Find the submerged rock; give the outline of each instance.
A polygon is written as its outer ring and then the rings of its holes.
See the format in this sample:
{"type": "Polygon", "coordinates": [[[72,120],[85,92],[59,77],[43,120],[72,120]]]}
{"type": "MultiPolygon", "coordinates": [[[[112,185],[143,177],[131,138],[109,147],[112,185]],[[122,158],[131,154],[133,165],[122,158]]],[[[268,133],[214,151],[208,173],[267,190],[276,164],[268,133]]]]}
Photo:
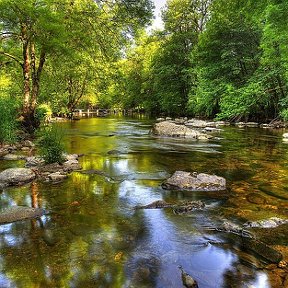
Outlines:
{"type": "Polygon", "coordinates": [[[190,213],[196,210],[201,210],[205,208],[205,204],[201,201],[199,200],[197,201],[189,201],[183,202],[178,205],[174,205],[173,208],[173,212],[176,214],[185,214],[190,213]]]}
{"type": "Polygon", "coordinates": [[[139,209],[152,209],[165,208],[170,207],[173,205],[170,203],[168,203],[162,200],[159,200],[155,201],[149,204],[141,206],[137,206],[134,208],[139,209]]]}
{"type": "Polygon", "coordinates": [[[251,193],[247,195],[246,198],[250,203],[261,205],[261,204],[265,204],[267,203],[267,199],[262,195],[258,193],[251,193]]]}
{"type": "Polygon", "coordinates": [[[199,173],[193,172],[193,173],[181,171],[177,171],[169,178],[163,182],[162,187],[165,189],[190,190],[188,191],[222,191],[226,189],[226,180],[222,177],[217,176],[215,175],[211,175],[203,173],[197,174],[199,173]]]}
{"type": "Polygon", "coordinates": [[[247,238],[242,238],[242,244],[245,249],[248,250],[252,251],[272,263],[279,263],[282,259],[283,258],[282,254],[278,251],[262,242],[255,239],[247,238]]]}
{"type": "Polygon", "coordinates": [[[178,204],[174,204],[168,203],[163,200],[158,200],[146,205],[140,206],[136,206],[135,209],[154,209],[171,208],[175,214],[186,214],[192,212],[196,210],[202,210],[205,206],[205,204],[201,201],[188,201],[182,202],[178,204]]]}
{"type": "Polygon", "coordinates": [[[151,131],[153,135],[159,136],[174,137],[187,138],[203,140],[212,138],[212,136],[200,132],[196,130],[193,130],[189,128],[184,125],[178,125],[174,123],[168,121],[165,121],[154,124],[152,131],[151,131]]]}
{"type": "Polygon", "coordinates": [[[45,211],[44,210],[44,209],[39,208],[35,208],[20,206],[12,206],[12,207],[5,209],[4,210],[0,212],[0,224],[4,224],[22,220],[34,218],[43,216],[45,211]]]}
{"type": "Polygon", "coordinates": [[[7,186],[20,185],[31,181],[35,179],[36,178],[36,174],[35,173],[32,169],[26,168],[10,168],[5,170],[0,173],[0,183],[1,183],[7,186]]]}

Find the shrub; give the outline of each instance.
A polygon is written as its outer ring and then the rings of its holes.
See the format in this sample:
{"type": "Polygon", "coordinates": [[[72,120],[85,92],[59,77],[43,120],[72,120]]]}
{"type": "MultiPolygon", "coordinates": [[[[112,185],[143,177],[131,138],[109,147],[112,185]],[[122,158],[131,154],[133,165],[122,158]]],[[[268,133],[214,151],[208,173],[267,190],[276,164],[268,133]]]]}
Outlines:
{"type": "Polygon", "coordinates": [[[35,115],[36,119],[40,122],[48,122],[52,114],[52,111],[49,105],[47,104],[41,104],[36,108],[35,115]]]}
{"type": "Polygon", "coordinates": [[[63,140],[64,136],[64,130],[60,128],[61,127],[55,125],[51,125],[51,126],[42,127],[39,133],[40,138],[38,144],[39,142],[39,146],[40,154],[43,158],[44,159],[46,164],[53,163],[62,163],[64,160],[63,156],[64,148],[63,140]]]}
{"type": "Polygon", "coordinates": [[[7,97],[0,97],[0,109],[1,113],[0,126],[0,143],[12,143],[16,142],[17,138],[16,136],[18,125],[16,118],[17,120],[17,106],[13,100],[11,98],[7,97]]]}

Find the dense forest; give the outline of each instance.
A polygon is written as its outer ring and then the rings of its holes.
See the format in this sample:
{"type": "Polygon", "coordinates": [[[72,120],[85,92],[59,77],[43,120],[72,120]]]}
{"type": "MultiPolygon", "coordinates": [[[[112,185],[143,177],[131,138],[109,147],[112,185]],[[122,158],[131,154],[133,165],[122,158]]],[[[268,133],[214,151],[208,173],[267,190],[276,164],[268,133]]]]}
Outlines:
{"type": "Polygon", "coordinates": [[[165,29],[151,32],[146,29],[153,19],[153,1],[147,0],[134,1],[130,0],[76,0],[72,1],[36,0],[0,0],[0,7],[0,106],[2,118],[8,118],[9,125],[20,115],[23,126],[32,132],[39,123],[40,119],[45,114],[54,112],[66,114],[77,108],[95,107],[100,108],[139,109],[155,115],[181,115],[209,118],[226,119],[231,121],[248,120],[270,121],[274,119],[288,119],[288,99],[287,94],[288,66],[287,34],[288,2],[283,0],[244,1],[234,0],[168,0],[162,14],[165,29]]]}

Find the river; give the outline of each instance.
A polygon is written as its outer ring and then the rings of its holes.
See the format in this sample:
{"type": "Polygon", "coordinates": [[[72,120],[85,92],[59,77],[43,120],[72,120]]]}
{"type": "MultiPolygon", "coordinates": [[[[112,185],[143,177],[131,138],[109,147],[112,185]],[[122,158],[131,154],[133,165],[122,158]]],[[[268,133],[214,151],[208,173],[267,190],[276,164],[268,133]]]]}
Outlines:
{"type": "MultiPolygon", "coordinates": [[[[55,184],[38,182],[20,187],[5,189],[0,195],[2,209],[11,205],[21,205],[30,206],[35,203],[49,212],[39,220],[22,221],[0,226],[0,287],[86,287],[183,287],[179,265],[196,280],[200,288],[235,287],[253,287],[262,288],[271,287],[269,276],[262,268],[268,263],[258,255],[242,248],[238,235],[210,231],[207,227],[217,227],[224,218],[239,224],[246,219],[256,220],[275,215],[287,217],[288,197],[288,144],[282,141],[282,131],[249,128],[243,129],[227,127],[212,140],[202,141],[152,137],[149,133],[153,120],[139,116],[135,118],[121,117],[93,118],[59,124],[66,132],[65,145],[69,153],[85,154],[79,159],[84,170],[96,169],[102,171],[104,175],[92,175],[74,172],[65,181],[55,184]],[[228,185],[227,193],[213,195],[197,192],[169,191],[161,188],[161,183],[177,170],[203,172],[225,177],[228,185]],[[206,205],[205,209],[182,215],[174,214],[172,209],[133,209],[138,205],[144,205],[160,199],[172,203],[188,200],[202,200],[206,205]],[[256,193],[264,202],[260,204],[247,201],[256,193]]],[[[283,232],[272,237],[269,244],[287,246],[287,234],[283,232]]],[[[0,169],[23,165],[22,161],[1,161],[0,169]]]]}

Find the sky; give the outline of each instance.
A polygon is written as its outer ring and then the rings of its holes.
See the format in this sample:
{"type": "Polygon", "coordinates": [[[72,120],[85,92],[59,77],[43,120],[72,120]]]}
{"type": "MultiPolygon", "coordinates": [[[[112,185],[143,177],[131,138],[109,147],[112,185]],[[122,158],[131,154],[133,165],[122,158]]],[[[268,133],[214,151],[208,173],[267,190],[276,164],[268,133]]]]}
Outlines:
{"type": "Polygon", "coordinates": [[[166,2],[166,0],[154,0],[155,9],[154,14],[154,15],[156,18],[153,23],[152,27],[150,28],[154,29],[158,28],[161,29],[163,28],[163,24],[161,18],[161,8],[165,6],[166,2]]]}

